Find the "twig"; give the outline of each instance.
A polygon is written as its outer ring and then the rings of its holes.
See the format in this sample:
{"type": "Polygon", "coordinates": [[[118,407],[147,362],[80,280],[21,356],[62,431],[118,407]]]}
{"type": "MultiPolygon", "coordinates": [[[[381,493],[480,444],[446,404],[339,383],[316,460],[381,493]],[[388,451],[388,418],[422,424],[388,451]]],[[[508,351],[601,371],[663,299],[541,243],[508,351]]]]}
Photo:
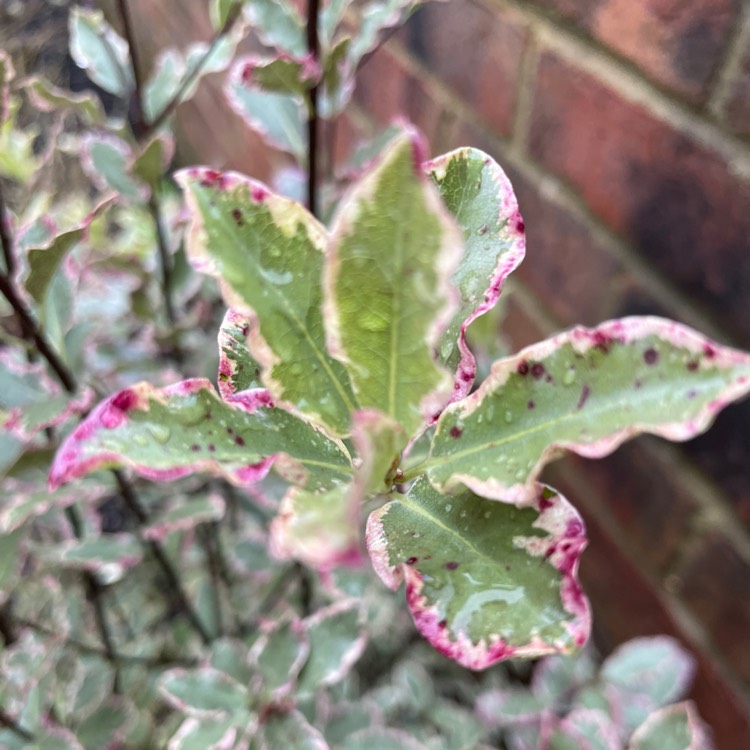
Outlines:
{"type": "Polygon", "coordinates": [[[0,706],[0,725],[5,727],[22,739],[31,743],[34,739],[34,736],[27,730],[20,726],[16,720],[12,717],[0,706]]]}
{"type": "MultiPolygon", "coordinates": [[[[147,545],[166,578],[171,592],[179,603],[184,614],[205,644],[210,643],[212,639],[190,602],[177,573],[160,543],[154,540],[142,540],[147,545]]],[[[112,470],[120,489],[121,494],[126,505],[142,526],[148,524],[149,516],[141,504],[132,487],[119,470],[112,470]]]]}
{"type": "Polygon", "coordinates": [[[140,139],[141,135],[145,130],[143,95],[144,88],[138,48],[135,42],[135,37],[133,25],[127,0],[117,0],[118,11],[123,25],[123,30],[129,49],[131,65],[135,87],[132,103],[134,111],[132,117],[134,134],[140,139]]]}
{"type": "Polygon", "coordinates": [[[2,189],[2,185],[0,182],[0,242],[2,249],[5,262],[6,272],[10,278],[13,276],[16,267],[15,258],[13,253],[11,240],[8,228],[6,216],[6,208],[2,189]]]}
{"type": "MultiPolygon", "coordinates": [[[[309,92],[310,105],[307,122],[308,142],[308,208],[313,215],[317,217],[317,195],[318,189],[317,178],[318,124],[319,115],[318,108],[318,101],[319,87],[316,83],[309,92]]],[[[307,37],[308,52],[315,61],[319,58],[319,50],[318,24],[319,18],[319,0],[308,0],[307,37]]]]}
{"type": "MultiPolygon", "coordinates": [[[[161,212],[157,196],[152,187],[148,205],[155,228],[162,275],[162,285],[166,315],[171,326],[175,327],[176,319],[173,298],[173,261],[169,252],[167,240],[162,227],[161,212]]],[[[182,353],[179,346],[175,346],[174,355],[179,365],[183,359],[182,353]]]]}

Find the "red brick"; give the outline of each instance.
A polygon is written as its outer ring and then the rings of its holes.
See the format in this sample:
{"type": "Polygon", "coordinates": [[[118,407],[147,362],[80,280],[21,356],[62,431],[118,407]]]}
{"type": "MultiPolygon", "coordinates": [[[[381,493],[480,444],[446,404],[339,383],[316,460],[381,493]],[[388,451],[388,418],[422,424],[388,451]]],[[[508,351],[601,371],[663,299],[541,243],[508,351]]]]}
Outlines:
{"type": "Polygon", "coordinates": [[[739,70],[731,84],[729,96],[725,108],[725,115],[728,123],[733,130],[740,135],[750,137],[750,40],[742,56],[739,70]]]}
{"type": "Polygon", "coordinates": [[[403,65],[387,47],[382,47],[366,60],[358,73],[354,99],[381,124],[387,124],[397,117],[406,117],[422,129],[430,142],[435,138],[439,127],[442,110],[426,89],[424,81],[408,72],[403,65]]]}
{"type": "Polygon", "coordinates": [[[702,718],[712,727],[716,747],[725,750],[746,750],[750,745],[750,720],[746,705],[720,673],[707,655],[701,653],[682,636],[678,625],[665,607],[658,593],[638,569],[620,550],[612,538],[591,515],[584,513],[590,544],[584,554],[581,569],[581,579],[592,604],[595,642],[605,654],[624,641],[636,637],[663,633],[680,638],[697,659],[697,671],[689,697],[695,700],[702,718]]]}
{"type": "Polygon", "coordinates": [[[472,107],[495,131],[505,136],[510,135],[517,99],[517,88],[523,56],[528,37],[527,29],[507,13],[495,8],[490,10],[468,0],[454,0],[449,3],[428,4],[415,14],[400,35],[414,53],[430,71],[438,76],[472,107]]]}
{"type": "Polygon", "coordinates": [[[650,445],[656,439],[640,437],[604,459],[593,461],[571,456],[550,467],[549,472],[552,484],[576,494],[570,497],[572,502],[590,507],[602,506],[619,524],[630,549],[634,550],[640,566],[655,573],[664,574],[674,559],[691,528],[698,506],[696,500],[680,480],[678,469],[650,451],[650,445]]]}
{"type": "Polygon", "coordinates": [[[607,224],[628,239],[647,260],[697,301],[707,306],[730,331],[741,334],[750,344],[750,318],[747,314],[747,290],[750,286],[750,185],[732,173],[731,166],[713,152],[621,96],[594,77],[548,51],[542,57],[538,71],[530,135],[530,151],[540,163],[575,187],[592,210],[607,224]]]}
{"type": "Polygon", "coordinates": [[[705,101],[711,79],[719,64],[739,8],[739,0],[533,0],[536,4],[550,9],[571,20],[580,28],[615,52],[634,63],[655,81],[698,103],[705,101]]]}
{"type": "Polygon", "coordinates": [[[712,635],[715,643],[732,667],[746,682],[750,683],[750,649],[747,644],[750,631],[750,564],[739,556],[729,539],[717,532],[713,532],[704,538],[701,545],[691,560],[680,573],[682,584],[681,596],[712,635]]]}

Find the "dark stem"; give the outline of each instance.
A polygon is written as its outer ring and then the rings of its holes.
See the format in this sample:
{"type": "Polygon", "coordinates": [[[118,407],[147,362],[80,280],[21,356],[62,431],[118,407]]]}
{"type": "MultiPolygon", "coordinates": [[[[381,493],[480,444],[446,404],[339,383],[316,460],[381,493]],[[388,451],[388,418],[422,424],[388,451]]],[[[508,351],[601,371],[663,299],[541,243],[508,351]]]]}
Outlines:
{"type": "MultiPolygon", "coordinates": [[[[318,209],[317,203],[318,183],[317,167],[318,145],[318,100],[319,88],[317,84],[309,91],[309,109],[307,125],[308,137],[308,208],[313,215],[317,217],[318,209]]],[[[308,52],[316,61],[319,57],[319,39],[318,34],[319,0],[308,0],[307,37],[308,52]]]]}
{"type": "MultiPolygon", "coordinates": [[[[209,644],[212,639],[190,602],[177,573],[163,548],[156,540],[144,540],[167,581],[170,592],[175,598],[179,604],[183,613],[201,638],[204,644],[209,644]]],[[[119,470],[112,470],[117,482],[123,499],[126,505],[141,525],[147,525],[149,517],[136,495],[132,487],[119,470]]]]}
{"type": "Polygon", "coordinates": [[[0,182],[0,242],[2,249],[5,262],[6,272],[9,277],[13,276],[16,266],[11,240],[7,223],[5,202],[2,190],[2,185],[0,182]]]}
{"type": "Polygon", "coordinates": [[[127,0],[117,0],[118,11],[123,25],[123,32],[129,48],[131,64],[135,86],[132,104],[133,108],[132,113],[133,129],[136,136],[140,139],[145,130],[143,99],[143,93],[144,89],[138,50],[130,11],[127,0]]]}
{"type": "MultiPolygon", "coordinates": [[[[160,208],[157,196],[152,189],[148,205],[156,231],[157,243],[162,275],[162,287],[166,314],[169,324],[174,327],[176,320],[173,298],[173,269],[172,258],[169,252],[167,240],[162,227],[160,208]]],[[[182,354],[179,347],[175,347],[175,358],[179,364],[182,359],[182,354]]]]}
{"type": "Polygon", "coordinates": [[[12,307],[18,320],[25,338],[34,343],[38,351],[48,363],[62,385],[71,394],[77,392],[77,385],[73,375],[48,342],[36,323],[30,311],[18,295],[9,276],[5,274],[0,274],[0,291],[12,307]]]}
{"type": "Polygon", "coordinates": [[[34,739],[34,736],[27,730],[23,728],[0,706],[0,725],[5,727],[22,739],[31,743],[34,739]]]}

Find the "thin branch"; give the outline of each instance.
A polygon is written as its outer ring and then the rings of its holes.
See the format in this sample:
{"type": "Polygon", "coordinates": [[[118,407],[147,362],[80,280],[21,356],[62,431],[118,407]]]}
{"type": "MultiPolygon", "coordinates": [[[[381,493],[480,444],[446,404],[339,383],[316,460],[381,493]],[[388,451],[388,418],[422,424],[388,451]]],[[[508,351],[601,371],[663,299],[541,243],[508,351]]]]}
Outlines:
{"type": "Polygon", "coordinates": [[[34,739],[34,735],[19,725],[17,721],[12,717],[0,706],[0,725],[5,727],[22,739],[28,742],[32,742],[34,739]]]}
{"type": "Polygon", "coordinates": [[[123,25],[124,35],[128,45],[135,89],[133,93],[133,130],[139,139],[145,130],[143,98],[144,85],[139,57],[131,15],[127,0],[117,0],[118,11],[123,25]]]}
{"type": "MultiPolygon", "coordinates": [[[[309,92],[309,110],[307,123],[308,141],[308,208],[313,215],[317,217],[318,170],[317,166],[318,158],[318,131],[319,121],[318,103],[319,87],[317,83],[309,92]]],[[[320,51],[319,46],[318,26],[319,18],[319,0],[308,0],[307,37],[308,52],[314,60],[318,60],[320,51]]]]}
{"type": "MultiPolygon", "coordinates": [[[[173,259],[169,252],[167,239],[163,230],[160,207],[157,197],[152,187],[148,207],[155,227],[162,277],[162,288],[166,315],[171,326],[175,327],[176,319],[173,297],[173,259]]],[[[176,361],[180,364],[183,358],[180,347],[176,346],[174,352],[176,361]]]]}
{"type": "Polygon", "coordinates": [[[2,190],[2,184],[0,181],[0,242],[2,249],[5,262],[6,272],[10,278],[13,276],[16,266],[11,239],[7,222],[7,214],[5,202],[2,190]]]}
{"type": "MultiPolygon", "coordinates": [[[[212,639],[189,600],[178,575],[160,543],[154,540],[142,540],[148,547],[167,580],[170,591],[178,602],[184,614],[205,644],[210,643],[212,639]]],[[[132,487],[119,470],[112,470],[117,482],[123,499],[126,505],[136,518],[140,525],[146,525],[149,521],[149,517],[136,495],[132,487]]]]}

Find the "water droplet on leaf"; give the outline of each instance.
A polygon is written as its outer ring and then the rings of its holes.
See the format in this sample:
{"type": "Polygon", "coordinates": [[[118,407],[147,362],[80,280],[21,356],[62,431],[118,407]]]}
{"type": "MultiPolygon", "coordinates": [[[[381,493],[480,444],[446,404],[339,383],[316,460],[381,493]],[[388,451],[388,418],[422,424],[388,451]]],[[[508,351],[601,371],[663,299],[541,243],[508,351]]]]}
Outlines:
{"type": "Polygon", "coordinates": [[[157,442],[164,444],[168,441],[171,435],[171,431],[168,426],[160,424],[151,424],[146,427],[150,433],[157,442]]]}

